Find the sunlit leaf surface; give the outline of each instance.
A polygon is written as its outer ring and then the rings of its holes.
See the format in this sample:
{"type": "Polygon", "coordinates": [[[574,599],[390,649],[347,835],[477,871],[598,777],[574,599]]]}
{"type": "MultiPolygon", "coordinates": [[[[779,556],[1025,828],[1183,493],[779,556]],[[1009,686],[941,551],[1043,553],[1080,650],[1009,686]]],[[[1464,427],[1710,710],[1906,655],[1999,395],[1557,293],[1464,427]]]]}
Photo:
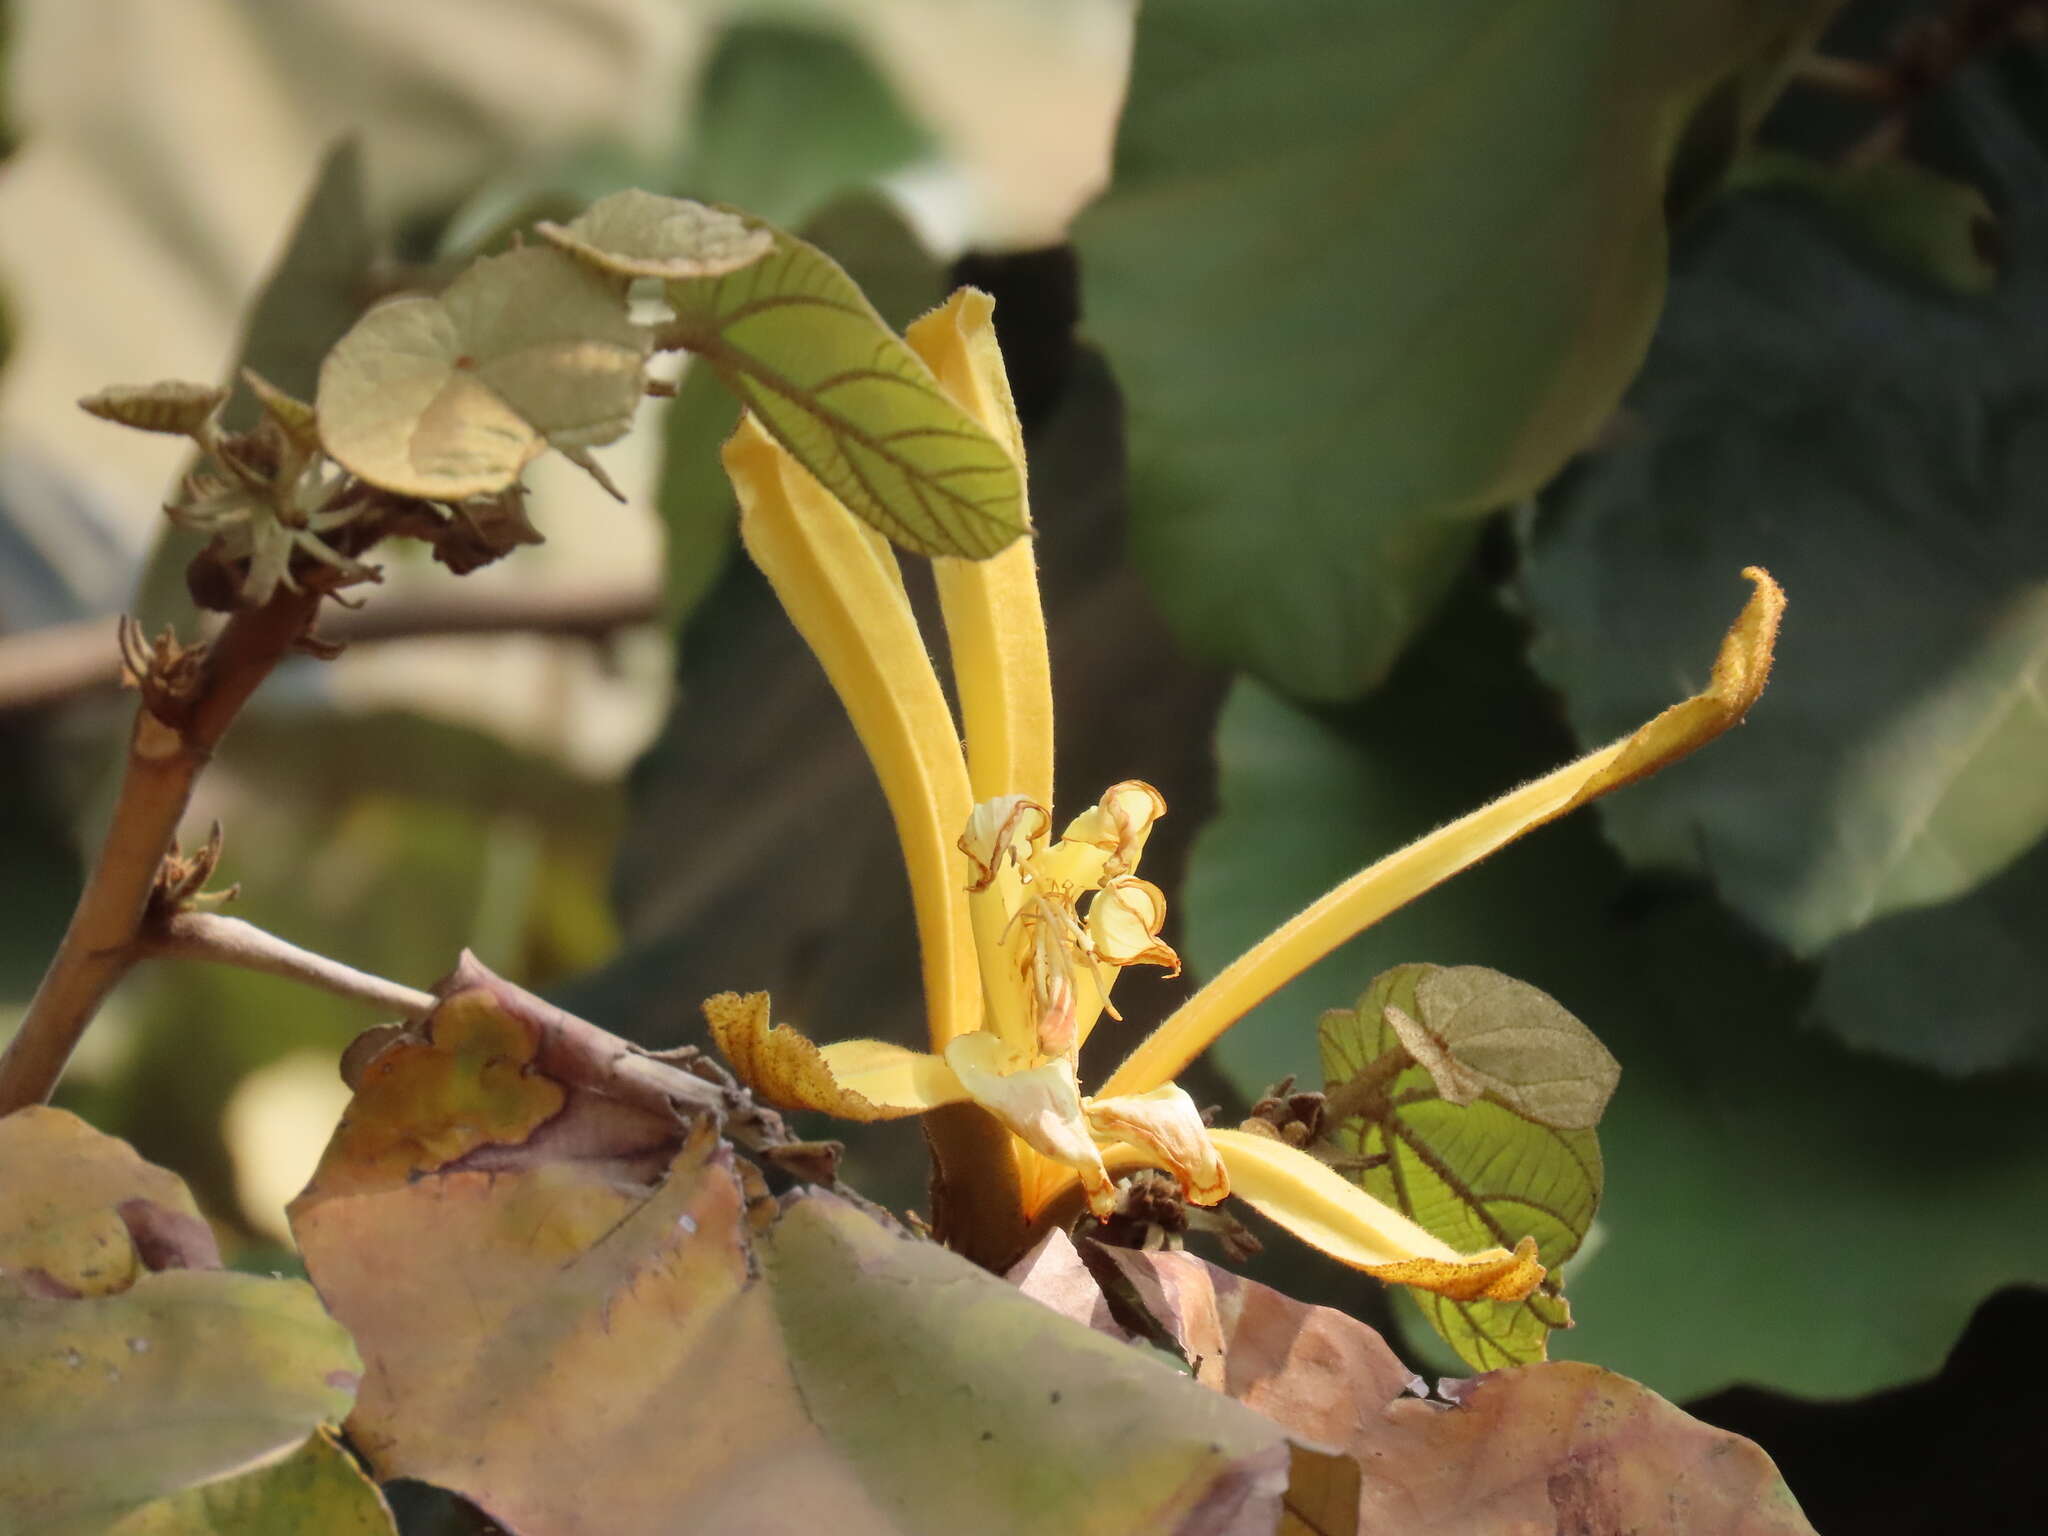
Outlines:
{"type": "Polygon", "coordinates": [[[843,270],[824,253],[792,235],[776,232],[772,254],[728,276],[667,284],[676,338],[711,366],[779,441],[846,506],[897,543],[917,553],[986,557],[1024,533],[1022,469],[1010,453],[942,392],[928,367],[889,329],[843,270]]]}
{"type": "Polygon", "coordinates": [[[627,317],[623,296],[609,277],[552,248],[532,247],[481,259],[438,295],[395,298],[371,311],[333,348],[321,370],[317,406],[323,440],[329,454],[368,482],[405,494],[450,500],[501,490],[546,446],[580,451],[622,436],[642,396],[649,337],[627,317]]]}

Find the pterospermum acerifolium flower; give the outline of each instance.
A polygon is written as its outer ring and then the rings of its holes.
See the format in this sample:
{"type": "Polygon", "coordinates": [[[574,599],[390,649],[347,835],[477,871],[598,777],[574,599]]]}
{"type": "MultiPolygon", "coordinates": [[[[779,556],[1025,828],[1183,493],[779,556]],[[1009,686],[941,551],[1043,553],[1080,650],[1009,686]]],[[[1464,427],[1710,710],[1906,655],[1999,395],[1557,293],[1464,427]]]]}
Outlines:
{"type": "MultiPolygon", "coordinates": [[[[1098,1216],[1116,1210],[1118,1176],[1141,1169],[1169,1170],[1187,1201],[1210,1206],[1233,1194],[1311,1244],[1380,1278],[1460,1299],[1520,1300],[1544,1278],[1532,1245],[1461,1254],[1306,1152],[1271,1137],[1208,1127],[1175,1076],[1251,1007],[1377,919],[1528,831],[1686,753],[1740,719],[1765,684],[1783,597],[1768,575],[1752,569],[1753,595],[1724,642],[1708,688],[1635,732],[1395,852],[1330,892],[1194,992],[1092,1094],[1078,1081],[1077,1057],[1126,966],[1180,967],[1161,935],[1167,899],[1139,873],[1148,834],[1167,807],[1158,792],[1136,777],[1108,787],[1097,802],[1061,824],[1052,806],[1053,720],[1045,628],[1029,538],[984,561],[933,560],[960,713],[955,722],[905,593],[894,552],[749,418],[725,448],[746,546],[828,674],[874,763],[904,847],[920,939],[931,1051],[860,1038],[820,1045],[772,1018],[767,996],[723,994],[704,1005],[716,1040],[742,1074],[769,1100],[861,1121],[925,1114],[939,1162],[940,1233],[986,1263],[1012,1258],[1035,1223],[1084,1199],[1098,1216]]],[[[1023,443],[983,294],[966,289],[911,327],[906,338],[957,402],[1023,463],[1023,443]]]]}

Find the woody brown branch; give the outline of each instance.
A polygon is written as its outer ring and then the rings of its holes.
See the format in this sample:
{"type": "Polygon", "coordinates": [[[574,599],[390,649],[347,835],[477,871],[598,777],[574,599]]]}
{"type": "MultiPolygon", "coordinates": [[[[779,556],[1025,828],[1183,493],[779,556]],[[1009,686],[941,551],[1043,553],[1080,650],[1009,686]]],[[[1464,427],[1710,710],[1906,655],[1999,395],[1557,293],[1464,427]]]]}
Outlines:
{"type": "Polygon", "coordinates": [[[283,592],[262,608],[236,613],[201,657],[186,653],[179,686],[169,687],[158,676],[139,677],[142,695],[130,737],[120,789],[106,836],[55,956],[0,1064],[0,1114],[49,1099],[79,1039],[109,992],[143,952],[140,936],[159,868],[169,850],[198,775],[248,697],[307,630],[322,596],[319,592],[283,592]]]}

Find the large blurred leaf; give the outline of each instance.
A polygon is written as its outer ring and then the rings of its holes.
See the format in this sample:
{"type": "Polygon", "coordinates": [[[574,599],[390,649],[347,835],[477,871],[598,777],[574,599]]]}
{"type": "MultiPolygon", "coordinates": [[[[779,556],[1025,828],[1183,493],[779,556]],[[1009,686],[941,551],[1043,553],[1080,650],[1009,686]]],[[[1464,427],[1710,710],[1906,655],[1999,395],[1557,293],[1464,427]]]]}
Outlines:
{"type": "Polygon", "coordinates": [[[1349,1453],[1370,1470],[1357,1518],[1359,1536],[1395,1531],[1453,1536],[1506,1536],[1535,1531],[1664,1533],[1668,1536],[1797,1536],[1812,1531],[1768,1458],[1754,1445],[1701,1423],[1626,1378],[1578,1363],[1538,1366],[1442,1386],[1455,1409],[1410,1395],[1421,1386],[1372,1330],[1342,1313],[1305,1305],[1188,1254],[1096,1248],[1085,1264],[1057,1232],[1013,1276],[1029,1294],[1115,1337],[1162,1338],[1194,1363],[1197,1379],[1261,1409],[1293,1432],[1349,1453]]]}
{"type": "Polygon", "coordinates": [[[9,1170],[9,1197],[0,1215],[0,1425],[0,1509],[19,1536],[199,1536],[203,1533],[377,1532],[392,1529],[375,1492],[321,1431],[348,1410],[361,1364],[349,1338],[304,1283],[220,1272],[210,1236],[179,1181],[61,1111],[34,1107],[0,1120],[0,1164],[9,1170]]]}
{"type": "Polygon", "coordinates": [[[701,77],[694,130],[678,183],[689,195],[741,206],[777,224],[794,228],[835,199],[921,157],[930,148],[928,136],[903,108],[861,49],[837,32],[782,23],[745,21],[727,27],[701,77]]]}
{"type": "Polygon", "coordinates": [[[361,1064],[357,1097],[293,1218],[311,1274],[371,1361],[349,1432],[381,1475],[422,1477],[459,1491],[518,1532],[830,1529],[857,1533],[1273,1531],[1288,1478],[1288,1444],[1272,1422],[1204,1392],[1173,1372],[1063,1320],[940,1248],[891,1231],[848,1203],[813,1192],[778,1204],[707,1123],[688,1128],[670,1108],[681,1073],[470,968],[453,985],[428,1028],[361,1064]]]}
{"type": "Polygon", "coordinates": [[[1851,1044],[1963,1075],[2011,1065],[2048,1069],[2048,958],[2042,954],[2041,915],[2048,910],[2048,842],[2041,842],[1975,891],[1935,907],[1882,918],[1838,941],[1823,953],[1810,1017],[1851,1044]]]}
{"type": "Polygon", "coordinates": [[[1338,699],[1373,686],[1443,593],[1469,544],[1474,519],[1542,485],[1607,419],[1646,347],[1664,289],[1666,173],[1690,116],[1723,85],[1761,95],[1788,43],[1812,28],[1834,0],[1556,0],[1543,6],[1497,0],[1289,0],[1249,7],[1232,0],[1184,0],[1144,14],[1112,195],[1080,224],[1091,326],[1106,344],[1132,405],[1135,549],[1164,608],[1191,647],[1247,666],[1295,694],[1338,699]]]}
{"type": "MultiPolygon", "coordinates": [[[[1565,692],[1582,738],[1599,740],[1668,688],[1729,564],[1767,564],[1792,602],[1772,691],[1750,728],[1715,752],[1601,808],[1605,826],[1633,863],[1705,872],[1741,911],[1805,955],[1888,915],[1938,907],[2013,865],[2048,829],[2048,716],[2038,686],[2048,659],[2048,527],[2037,507],[2048,459],[2048,158],[1980,80],[1955,103],[1982,159],[2001,174],[2014,262],[1996,294],[1966,303],[1864,265],[1824,213],[1783,197],[1743,197],[1717,214],[1684,265],[1657,349],[1633,399],[1630,424],[1550,506],[1532,541],[1529,583],[1539,667],[1565,692]]],[[[1829,993],[1828,1019],[1854,1038],[1948,1067],[1983,1068],[2048,1050],[2047,1014],[2023,1028],[1977,988],[1967,1007],[1936,973],[1916,987],[1885,987],[1867,967],[1885,951],[1865,944],[1827,961],[1862,971],[1829,993]]],[[[2048,983],[2048,962],[2003,956],[1997,984],[2037,998],[2048,983]]],[[[1935,909],[1918,953],[1962,933],[1935,909]]],[[[1916,930],[1903,918],[1888,928],[1891,954],[1916,930]]],[[[2016,932],[2020,908],[1991,926],[2016,932]]]]}
{"type": "MultiPolygon", "coordinates": [[[[2038,1131],[2039,1077],[1991,1078],[1966,1088],[1860,1056],[1798,1025],[1810,988],[1809,974],[1698,900],[1633,889],[1592,821],[1582,816],[1534,835],[1370,930],[1224,1036],[1214,1051],[1242,1091],[1254,1095],[1281,1072],[1313,1070],[1317,1013],[1354,998],[1367,979],[1404,960],[1488,964],[1541,986],[1580,1016],[1620,1059],[1624,1077],[1600,1128],[1606,1175],[1599,1252],[1570,1268],[1575,1330],[1552,1338],[1552,1351],[1598,1361],[1680,1399],[1741,1379],[1815,1395],[1855,1394],[1930,1373],[1980,1297],[2009,1280],[2048,1272],[2048,1233],[2024,1214],[2048,1203],[2048,1149],[2038,1131]]],[[[1514,631],[1478,591],[1461,597],[1376,699],[1342,717],[1312,718],[1246,682],[1227,705],[1219,737],[1224,813],[1198,841],[1186,904],[1191,966],[1211,972],[1342,875],[1573,750],[1540,687],[1512,660],[1514,631]]],[[[1737,738],[1723,738],[1695,760],[1709,774],[1737,738]]],[[[1721,614],[1694,633],[1694,655],[1721,614]]]]}
{"type": "Polygon", "coordinates": [[[1599,1204],[1603,1174],[1598,1138],[1588,1126],[1563,1130],[1490,1097],[1461,1105],[1450,1101],[1441,1077],[1410,1057],[1388,1013],[1390,1006],[1420,1015],[1416,992],[1433,968],[1406,964],[1377,977],[1355,1009],[1326,1010],[1318,1026],[1325,1089],[1331,1096],[1330,1134],[1340,1149],[1364,1161],[1346,1176],[1463,1252],[1514,1245],[1525,1235],[1534,1236],[1549,1275],[1540,1291],[1522,1302],[1456,1301],[1433,1295],[1413,1297],[1423,1315],[1467,1363],[1480,1371],[1543,1360],[1552,1330],[1570,1326],[1570,1308],[1563,1298],[1561,1268],[1578,1250],[1599,1204]],[[1396,1069],[1364,1094],[1358,1092],[1376,1064],[1396,1069]]]}

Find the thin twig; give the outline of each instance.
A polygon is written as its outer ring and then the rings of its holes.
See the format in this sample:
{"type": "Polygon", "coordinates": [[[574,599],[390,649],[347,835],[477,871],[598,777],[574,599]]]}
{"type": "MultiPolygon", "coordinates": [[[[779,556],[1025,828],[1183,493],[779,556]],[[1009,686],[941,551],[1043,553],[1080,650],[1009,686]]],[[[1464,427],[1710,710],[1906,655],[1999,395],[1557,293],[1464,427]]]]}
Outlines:
{"type": "Polygon", "coordinates": [[[175,691],[145,676],[112,822],[62,940],[13,1039],[0,1059],[0,1114],[47,1100],[74,1048],[107,994],[140,955],[138,940],[161,862],[169,849],[198,774],[249,695],[303,635],[321,599],[318,593],[286,593],[264,606],[236,614],[175,691]]]}
{"type": "Polygon", "coordinates": [[[437,1004],[433,994],[359,970],[297,946],[243,920],[211,913],[187,911],[175,914],[139,942],[140,951],[147,956],[198,960],[234,966],[297,981],[407,1019],[423,1019],[437,1004]]]}
{"type": "MultiPolygon", "coordinates": [[[[323,618],[322,638],[344,644],[363,644],[421,638],[517,633],[597,639],[659,619],[661,594],[653,585],[610,585],[566,590],[449,595],[431,600],[386,602],[360,610],[339,612],[323,618]]],[[[41,707],[118,685],[118,662],[106,645],[107,620],[96,618],[0,637],[0,713],[41,707]]]]}

